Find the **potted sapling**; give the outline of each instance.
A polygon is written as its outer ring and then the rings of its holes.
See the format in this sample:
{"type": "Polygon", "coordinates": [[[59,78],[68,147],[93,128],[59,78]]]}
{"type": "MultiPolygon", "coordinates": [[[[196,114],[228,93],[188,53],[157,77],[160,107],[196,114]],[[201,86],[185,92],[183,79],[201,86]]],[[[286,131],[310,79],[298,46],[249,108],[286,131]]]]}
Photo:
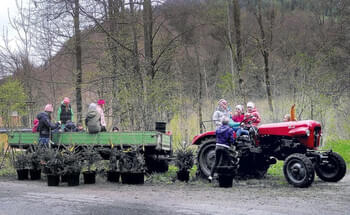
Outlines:
{"type": "Polygon", "coordinates": [[[194,158],[193,151],[184,145],[183,145],[181,149],[179,149],[176,153],[176,159],[175,161],[177,168],[178,166],[177,177],[178,180],[188,182],[189,180],[189,170],[193,167],[194,163],[194,158]]]}
{"type": "Polygon", "coordinates": [[[144,184],[145,162],[144,156],[143,152],[140,147],[132,147],[127,150],[121,152],[121,154],[119,164],[119,166],[121,173],[122,184],[144,184]]]}
{"type": "Polygon", "coordinates": [[[109,169],[107,172],[107,181],[112,182],[119,182],[120,174],[118,167],[120,156],[120,151],[113,145],[112,144],[109,153],[109,169]]]}
{"type": "Polygon", "coordinates": [[[47,182],[48,186],[58,186],[59,184],[60,175],[62,174],[64,168],[63,161],[63,157],[59,150],[54,148],[46,148],[48,149],[43,149],[43,153],[41,155],[41,160],[40,162],[42,166],[43,171],[47,176],[47,182]]]}
{"type": "Polygon", "coordinates": [[[81,172],[83,173],[84,180],[84,184],[95,184],[96,180],[96,172],[97,168],[96,165],[100,160],[101,162],[102,158],[100,154],[92,145],[88,145],[87,147],[86,145],[82,151],[83,164],[85,171],[81,172]]]}
{"type": "Polygon", "coordinates": [[[17,174],[18,181],[19,180],[24,180],[28,179],[29,163],[29,156],[28,154],[24,152],[21,152],[17,154],[14,160],[14,166],[16,170],[17,174]]]}
{"type": "Polygon", "coordinates": [[[33,180],[40,180],[41,178],[41,167],[40,163],[43,150],[36,145],[35,147],[30,148],[30,151],[28,155],[29,157],[29,164],[30,166],[29,171],[30,179],[33,180]]]}
{"type": "Polygon", "coordinates": [[[82,156],[81,154],[74,145],[73,146],[69,146],[65,148],[62,152],[64,168],[63,169],[63,174],[67,176],[68,187],[69,186],[78,186],[80,181],[80,174],[82,167],[82,156]]]}

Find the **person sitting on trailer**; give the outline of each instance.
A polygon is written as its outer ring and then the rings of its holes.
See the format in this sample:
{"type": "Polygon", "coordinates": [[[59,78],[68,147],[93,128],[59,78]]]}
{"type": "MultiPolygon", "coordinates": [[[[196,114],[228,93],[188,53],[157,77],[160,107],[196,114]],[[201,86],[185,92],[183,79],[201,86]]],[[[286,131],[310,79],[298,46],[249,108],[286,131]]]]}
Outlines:
{"type": "Polygon", "coordinates": [[[91,103],[89,106],[87,116],[85,120],[85,123],[89,133],[93,133],[91,134],[97,133],[101,131],[101,116],[99,112],[97,110],[97,106],[95,103],[91,103]]]}
{"type": "Polygon", "coordinates": [[[62,101],[57,113],[57,121],[60,121],[62,125],[62,129],[64,129],[64,127],[68,120],[69,121],[73,122],[73,111],[70,104],[70,99],[67,97],[65,97],[63,101],[62,101]]]}
{"type": "Polygon", "coordinates": [[[103,99],[99,99],[101,100],[98,100],[97,105],[97,111],[100,115],[101,132],[105,132],[106,130],[106,124],[104,114],[104,109],[105,101],[103,99]]]}

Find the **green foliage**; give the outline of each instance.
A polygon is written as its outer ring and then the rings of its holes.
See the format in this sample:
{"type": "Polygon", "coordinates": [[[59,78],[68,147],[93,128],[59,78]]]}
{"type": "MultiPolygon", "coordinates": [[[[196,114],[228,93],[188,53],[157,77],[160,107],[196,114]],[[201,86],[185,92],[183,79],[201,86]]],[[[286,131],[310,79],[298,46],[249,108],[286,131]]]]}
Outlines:
{"type": "Polygon", "coordinates": [[[267,174],[275,177],[280,177],[280,178],[284,177],[283,172],[283,166],[284,162],[282,161],[277,161],[277,163],[271,166],[270,167],[268,170],[267,174]]]}
{"type": "Polygon", "coordinates": [[[42,155],[45,151],[40,147],[37,146],[39,145],[36,145],[31,148],[30,152],[28,152],[29,160],[30,169],[39,170],[41,167],[40,163],[41,161],[42,155]]]}
{"type": "Polygon", "coordinates": [[[54,175],[61,175],[64,169],[64,159],[59,149],[55,148],[44,148],[43,151],[41,158],[41,164],[43,165],[44,169],[44,173],[54,175]]]}
{"type": "Polygon", "coordinates": [[[25,103],[27,100],[27,95],[26,95],[23,87],[20,81],[12,79],[9,79],[9,80],[0,86],[0,114],[5,123],[5,125],[9,127],[10,116],[12,112],[17,111],[20,115],[25,113],[26,109],[26,105],[25,103]]]}
{"type": "Polygon", "coordinates": [[[176,180],[176,173],[178,170],[178,168],[177,167],[173,165],[169,165],[169,168],[167,172],[163,173],[154,173],[149,176],[146,180],[152,183],[156,183],[157,184],[161,183],[170,184],[174,183],[176,180]]]}
{"type": "Polygon", "coordinates": [[[30,158],[28,153],[24,152],[20,152],[16,154],[14,162],[14,167],[17,169],[29,169],[30,167],[30,158]]]}
{"type": "Polygon", "coordinates": [[[339,153],[343,158],[347,164],[348,165],[350,165],[350,140],[330,140],[332,141],[328,141],[322,149],[326,150],[330,150],[331,149],[335,152],[339,153]]]}
{"type": "Polygon", "coordinates": [[[221,90],[223,95],[232,95],[235,87],[234,83],[235,83],[231,73],[227,72],[225,74],[220,77],[220,83],[218,83],[218,88],[221,90]]]}
{"type": "Polygon", "coordinates": [[[78,152],[78,148],[73,145],[71,146],[66,146],[65,149],[61,153],[63,160],[63,174],[69,174],[80,173],[82,168],[82,154],[79,150],[78,152]]]}
{"type": "Polygon", "coordinates": [[[186,171],[192,168],[194,164],[194,155],[193,151],[188,147],[189,146],[183,145],[183,147],[176,151],[176,158],[175,163],[179,170],[180,171],[186,171]]]}
{"type": "Polygon", "coordinates": [[[99,152],[95,149],[93,145],[88,145],[84,147],[82,153],[81,151],[82,157],[82,158],[84,161],[83,166],[87,168],[87,171],[91,171],[96,163],[97,163],[102,160],[102,158],[99,152]]]}
{"type": "MultiPolygon", "coordinates": [[[[11,163],[11,159],[9,155],[6,155],[3,165],[2,167],[1,165],[0,172],[0,176],[11,176],[16,175],[16,169],[15,169],[13,164],[11,163]]],[[[2,158],[1,156],[1,160],[2,162],[2,158]]]]}
{"type": "Polygon", "coordinates": [[[128,149],[124,151],[121,151],[121,153],[119,163],[119,168],[121,172],[134,172],[132,173],[144,172],[145,170],[145,161],[143,153],[140,148],[135,146],[136,147],[131,147],[128,149]]]}

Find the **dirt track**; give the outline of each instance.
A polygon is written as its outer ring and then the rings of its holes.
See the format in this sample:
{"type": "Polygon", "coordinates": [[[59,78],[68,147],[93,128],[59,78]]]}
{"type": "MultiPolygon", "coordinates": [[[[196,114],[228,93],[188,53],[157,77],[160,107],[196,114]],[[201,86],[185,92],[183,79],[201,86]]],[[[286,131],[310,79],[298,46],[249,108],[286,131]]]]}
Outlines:
{"type": "Polygon", "coordinates": [[[350,174],[347,174],[343,180],[337,183],[324,183],[317,178],[312,187],[305,189],[300,189],[292,187],[287,184],[273,178],[235,182],[233,188],[219,188],[215,185],[204,182],[198,182],[187,184],[181,183],[156,185],[151,183],[135,186],[107,183],[100,180],[94,185],[82,185],[75,187],[68,187],[64,184],[59,187],[48,187],[45,181],[18,181],[13,178],[0,178],[0,214],[34,214],[38,215],[45,214],[58,214],[62,215],[73,214],[160,214],[275,214],[292,214],[307,215],[312,214],[339,215],[350,214],[350,174]]]}

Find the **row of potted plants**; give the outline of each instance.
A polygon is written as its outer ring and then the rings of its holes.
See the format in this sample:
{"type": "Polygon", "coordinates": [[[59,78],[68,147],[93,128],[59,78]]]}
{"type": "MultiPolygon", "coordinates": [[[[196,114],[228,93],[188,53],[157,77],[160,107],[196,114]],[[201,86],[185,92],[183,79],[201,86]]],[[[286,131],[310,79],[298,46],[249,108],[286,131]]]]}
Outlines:
{"type": "MultiPolygon", "coordinates": [[[[123,183],[130,184],[144,184],[145,161],[143,152],[140,147],[117,148],[112,146],[109,148],[89,146],[80,147],[74,146],[62,146],[56,148],[48,148],[30,147],[27,151],[17,154],[15,161],[15,166],[19,180],[28,179],[29,174],[31,180],[36,180],[41,178],[41,172],[47,175],[48,186],[58,186],[60,182],[68,182],[69,187],[79,185],[81,172],[82,172],[85,184],[94,184],[96,181],[96,173],[106,173],[108,182],[119,182],[119,177],[123,183]],[[104,168],[101,154],[109,158],[108,163],[108,167],[104,168]]],[[[194,160],[193,152],[185,147],[177,151],[175,163],[178,167],[177,178],[182,181],[189,181],[189,170],[192,168],[194,160]]]]}
{"type": "Polygon", "coordinates": [[[61,177],[62,181],[67,181],[69,186],[74,186],[79,185],[80,174],[83,168],[86,170],[83,172],[85,184],[94,184],[97,171],[103,172],[103,169],[98,169],[101,165],[97,163],[102,160],[101,151],[109,156],[109,167],[107,173],[107,180],[114,182],[118,182],[121,174],[123,183],[138,184],[144,183],[144,160],[143,155],[139,147],[133,147],[125,150],[114,148],[96,148],[92,146],[77,147],[75,146],[60,146],[63,148],[31,148],[25,152],[19,153],[17,155],[14,164],[18,174],[18,179],[21,180],[28,179],[28,172],[36,172],[37,177],[31,175],[31,179],[40,179],[41,169],[47,176],[49,186],[58,186],[61,177]]]}

